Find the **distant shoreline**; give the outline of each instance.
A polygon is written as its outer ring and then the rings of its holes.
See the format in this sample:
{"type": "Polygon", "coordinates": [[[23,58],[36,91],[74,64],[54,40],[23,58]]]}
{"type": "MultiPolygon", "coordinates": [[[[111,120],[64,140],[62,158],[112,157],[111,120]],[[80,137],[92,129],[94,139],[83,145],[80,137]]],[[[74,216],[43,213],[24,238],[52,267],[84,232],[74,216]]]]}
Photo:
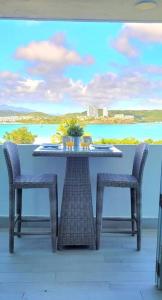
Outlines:
{"type": "MultiPolygon", "coordinates": [[[[86,126],[91,125],[129,125],[146,124],[162,124],[162,121],[150,121],[146,122],[146,121],[144,122],[134,122],[126,123],[128,122],[115,123],[117,122],[111,123],[102,123],[98,122],[94,123],[92,122],[83,124],[86,126]]],[[[13,122],[5,122],[1,123],[0,121],[0,126],[3,125],[22,125],[22,127],[28,125],[38,125],[42,126],[46,125],[49,126],[56,125],[54,126],[59,125],[61,124],[61,122],[59,123],[29,123],[13,122]]]]}

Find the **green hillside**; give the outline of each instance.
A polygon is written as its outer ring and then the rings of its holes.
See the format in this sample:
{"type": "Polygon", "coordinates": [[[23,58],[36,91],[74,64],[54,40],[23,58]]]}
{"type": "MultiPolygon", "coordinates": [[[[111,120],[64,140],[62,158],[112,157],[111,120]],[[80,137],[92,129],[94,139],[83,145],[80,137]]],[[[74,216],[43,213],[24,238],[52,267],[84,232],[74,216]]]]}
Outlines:
{"type": "Polygon", "coordinates": [[[140,122],[162,122],[162,110],[110,110],[109,112],[109,116],[112,117],[116,114],[122,114],[129,115],[133,115],[135,119],[134,120],[134,121],[139,123],[140,122]]]}
{"type": "Polygon", "coordinates": [[[80,113],[69,113],[62,115],[50,115],[46,113],[40,112],[21,113],[9,110],[5,111],[5,110],[0,111],[0,117],[21,116],[23,117],[19,119],[20,124],[21,123],[33,123],[38,124],[36,123],[47,124],[58,124],[62,122],[66,119],[73,118],[78,118],[81,122],[89,124],[102,123],[107,124],[111,123],[112,124],[119,123],[117,124],[128,123],[134,123],[155,122],[162,122],[162,110],[109,110],[109,117],[107,118],[101,118],[103,117],[97,118],[98,119],[92,117],[90,118],[86,118],[86,111],[84,111],[80,113]],[[134,119],[131,120],[124,118],[115,119],[115,117],[113,121],[113,116],[120,114],[121,114],[125,116],[129,115],[130,116],[134,116],[134,119]]]}

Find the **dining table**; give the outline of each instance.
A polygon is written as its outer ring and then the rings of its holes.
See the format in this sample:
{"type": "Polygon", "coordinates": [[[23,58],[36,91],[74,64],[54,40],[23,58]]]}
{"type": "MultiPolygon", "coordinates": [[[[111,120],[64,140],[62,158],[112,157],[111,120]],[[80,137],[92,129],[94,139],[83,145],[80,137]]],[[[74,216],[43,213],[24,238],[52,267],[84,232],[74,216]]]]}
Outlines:
{"type": "Polygon", "coordinates": [[[88,149],[79,148],[78,150],[66,149],[61,145],[44,144],[36,147],[36,148],[33,152],[33,156],[38,157],[62,157],[66,158],[66,165],[64,183],[61,207],[59,227],[58,230],[58,249],[60,250],[66,246],[86,246],[92,249],[96,249],[96,243],[95,222],[93,214],[93,210],[91,186],[90,178],[89,161],[90,158],[113,157],[122,157],[122,151],[112,145],[90,145],[88,149]]]}

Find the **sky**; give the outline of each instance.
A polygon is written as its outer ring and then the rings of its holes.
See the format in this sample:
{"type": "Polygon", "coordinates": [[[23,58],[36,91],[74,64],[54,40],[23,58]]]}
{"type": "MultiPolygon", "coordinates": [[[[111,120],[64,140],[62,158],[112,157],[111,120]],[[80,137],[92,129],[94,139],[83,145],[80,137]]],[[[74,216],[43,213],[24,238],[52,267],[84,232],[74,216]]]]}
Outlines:
{"type": "Polygon", "coordinates": [[[21,107],[53,114],[58,114],[85,111],[88,105],[93,105],[99,107],[107,107],[108,109],[162,109],[162,23],[157,24],[137,23],[91,22],[47,21],[5,20],[0,20],[0,31],[1,35],[0,50],[0,104],[4,104],[21,107]]]}

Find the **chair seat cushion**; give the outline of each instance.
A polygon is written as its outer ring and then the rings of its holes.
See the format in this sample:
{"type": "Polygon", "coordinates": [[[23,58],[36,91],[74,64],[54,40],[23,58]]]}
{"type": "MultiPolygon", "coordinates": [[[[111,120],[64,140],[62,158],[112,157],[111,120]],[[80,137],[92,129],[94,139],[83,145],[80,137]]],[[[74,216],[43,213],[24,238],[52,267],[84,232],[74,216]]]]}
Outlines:
{"type": "Polygon", "coordinates": [[[136,188],[138,186],[138,182],[136,178],[132,175],[115,174],[99,173],[97,176],[97,180],[98,184],[104,186],[121,187],[136,188]]]}
{"type": "Polygon", "coordinates": [[[38,175],[23,175],[17,176],[14,182],[14,186],[17,188],[34,188],[38,187],[39,188],[44,188],[49,187],[52,185],[56,185],[57,179],[57,175],[53,174],[42,174],[38,175]]]}

